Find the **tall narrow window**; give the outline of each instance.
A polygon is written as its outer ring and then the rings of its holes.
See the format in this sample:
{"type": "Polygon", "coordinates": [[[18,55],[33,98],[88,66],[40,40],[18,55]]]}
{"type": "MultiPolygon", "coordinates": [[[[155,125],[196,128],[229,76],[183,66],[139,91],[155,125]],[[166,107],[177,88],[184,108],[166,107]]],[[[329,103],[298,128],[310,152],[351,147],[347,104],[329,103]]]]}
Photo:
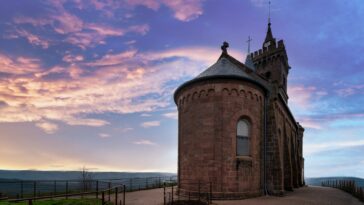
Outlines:
{"type": "Polygon", "coordinates": [[[246,156],[250,155],[250,135],[249,137],[250,128],[249,124],[246,120],[242,119],[240,119],[237,124],[237,139],[236,137],[237,145],[237,156],[246,156]]]}

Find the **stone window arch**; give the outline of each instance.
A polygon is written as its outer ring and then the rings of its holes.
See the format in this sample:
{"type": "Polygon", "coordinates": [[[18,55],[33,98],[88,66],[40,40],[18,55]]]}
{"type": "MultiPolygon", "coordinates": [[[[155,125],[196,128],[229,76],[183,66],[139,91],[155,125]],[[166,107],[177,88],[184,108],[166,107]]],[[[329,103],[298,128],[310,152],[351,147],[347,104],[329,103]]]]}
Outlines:
{"type": "Polygon", "coordinates": [[[236,152],[237,156],[250,156],[250,152],[251,134],[251,126],[248,120],[244,119],[239,119],[238,124],[237,122],[237,127],[236,146],[236,152]]]}

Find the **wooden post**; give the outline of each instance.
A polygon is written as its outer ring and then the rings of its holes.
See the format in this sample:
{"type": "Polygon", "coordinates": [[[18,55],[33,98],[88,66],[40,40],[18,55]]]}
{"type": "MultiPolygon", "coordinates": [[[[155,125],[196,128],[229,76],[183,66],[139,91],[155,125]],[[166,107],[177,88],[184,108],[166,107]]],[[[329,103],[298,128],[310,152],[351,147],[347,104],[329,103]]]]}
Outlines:
{"type": "Polygon", "coordinates": [[[118,203],[118,187],[116,187],[115,190],[115,205],[119,204],[118,203]]]}
{"type": "Polygon", "coordinates": [[[29,199],[28,201],[28,205],[32,205],[33,203],[32,204],[32,199],[29,199]]]}

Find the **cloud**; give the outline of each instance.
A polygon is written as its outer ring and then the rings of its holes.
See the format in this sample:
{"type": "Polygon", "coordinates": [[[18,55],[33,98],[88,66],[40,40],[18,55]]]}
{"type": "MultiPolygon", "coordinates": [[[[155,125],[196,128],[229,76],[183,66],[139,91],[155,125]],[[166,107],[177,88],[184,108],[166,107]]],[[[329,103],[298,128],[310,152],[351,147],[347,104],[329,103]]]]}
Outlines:
{"type": "Polygon", "coordinates": [[[167,0],[162,1],[171,9],[174,11],[174,17],[179,20],[188,22],[197,18],[201,15],[203,14],[202,3],[202,1],[198,0],[175,0],[173,1],[167,0]]]}
{"type": "Polygon", "coordinates": [[[339,96],[344,97],[350,96],[356,94],[364,94],[364,84],[361,84],[357,85],[353,85],[347,86],[344,88],[337,89],[336,92],[339,96]]]}
{"type": "Polygon", "coordinates": [[[298,116],[305,113],[316,112],[318,107],[322,108],[323,104],[324,103],[320,100],[327,95],[328,95],[327,91],[322,88],[318,88],[314,86],[294,85],[289,85],[288,88],[288,94],[289,98],[288,102],[290,106],[294,113],[298,116]]]}
{"type": "Polygon", "coordinates": [[[39,72],[41,71],[40,66],[40,60],[38,59],[21,56],[14,58],[12,58],[0,53],[0,72],[4,73],[17,74],[28,74],[32,73],[39,72]]]}
{"type": "Polygon", "coordinates": [[[76,56],[69,54],[65,55],[62,59],[64,61],[70,63],[83,61],[84,59],[85,58],[81,55],[74,55],[76,56]]]}
{"type": "Polygon", "coordinates": [[[111,136],[109,134],[103,133],[99,133],[99,137],[102,138],[110,138],[111,136]]]}
{"type": "Polygon", "coordinates": [[[193,20],[197,18],[201,15],[203,14],[202,2],[204,1],[200,0],[176,0],[172,1],[168,0],[126,0],[126,1],[129,5],[136,6],[144,6],[150,9],[157,11],[161,6],[162,5],[164,5],[170,9],[174,12],[174,17],[179,20],[187,22],[193,20]]]}
{"type": "MultiPolygon", "coordinates": [[[[29,24],[35,27],[42,28],[42,29],[50,27],[58,35],[57,39],[53,39],[51,43],[63,43],[65,42],[84,49],[101,44],[105,44],[105,38],[112,36],[123,36],[127,33],[135,33],[145,35],[149,30],[149,26],[146,24],[134,25],[124,28],[118,27],[116,28],[108,25],[97,23],[89,23],[65,9],[63,4],[66,2],[56,1],[51,1],[46,4],[51,7],[49,8],[50,12],[43,18],[37,18],[22,16],[15,17],[12,21],[16,24],[29,24]]],[[[16,34],[11,35],[10,38],[21,37],[25,37],[32,45],[39,45],[47,49],[51,41],[47,41],[40,37],[23,30],[16,30],[16,34]]]]}
{"type": "Polygon", "coordinates": [[[23,38],[27,39],[28,42],[33,45],[42,47],[43,49],[47,49],[49,46],[49,41],[42,38],[41,37],[31,33],[30,32],[23,29],[18,29],[14,31],[14,33],[7,36],[5,36],[5,38],[14,39],[23,37],[23,38]]]}
{"type": "Polygon", "coordinates": [[[145,122],[141,123],[141,126],[145,128],[153,127],[160,126],[160,121],[147,121],[149,122],[145,122]]]}
{"type": "MultiPolygon", "coordinates": [[[[74,126],[103,126],[109,124],[107,120],[90,117],[91,114],[100,114],[108,112],[121,114],[130,113],[146,113],[170,106],[170,99],[176,86],[168,84],[177,80],[191,78],[212,64],[213,58],[217,59],[220,51],[216,48],[202,47],[188,47],[152,52],[140,52],[136,50],[128,50],[118,53],[105,55],[93,61],[81,62],[76,65],[62,66],[57,66],[47,69],[41,68],[41,61],[24,57],[12,58],[0,55],[0,62],[5,62],[2,68],[19,74],[0,80],[0,100],[8,105],[1,108],[0,122],[32,122],[37,123],[43,120],[59,121],[74,126]],[[200,59],[196,58],[196,53],[202,54],[200,59]]],[[[145,127],[156,125],[157,122],[146,122],[145,127]]],[[[68,57],[64,59],[72,61],[74,57],[68,57]]],[[[174,114],[168,114],[170,118],[174,114]]]]}
{"type": "Polygon", "coordinates": [[[140,145],[149,145],[153,146],[158,145],[156,143],[149,140],[142,139],[134,142],[133,143],[133,144],[140,145]]]}
{"type": "Polygon", "coordinates": [[[348,140],[347,141],[343,141],[329,142],[313,144],[306,144],[304,145],[304,149],[305,155],[311,155],[315,153],[331,150],[335,150],[340,149],[353,147],[362,146],[364,145],[364,140],[351,140],[353,141],[348,140]]]}
{"type": "Polygon", "coordinates": [[[174,112],[165,113],[162,115],[168,118],[174,119],[178,119],[178,112],[176,112],[178,111],[174,112]]]}
{"type": "Polygon", "coordinates": [[[39,122],[35,124],[36,126],[40,128],[45,132],[48,134],[52,134],[56,132],[58,129],[58,125],[53,123],[42,121],[43,122],[39,122]]]}
{"type": "Polygon", "coordinates": [[[153,115],[147,113],[143,113],[139,116],[144,117],[149,117],[153,115]]]}

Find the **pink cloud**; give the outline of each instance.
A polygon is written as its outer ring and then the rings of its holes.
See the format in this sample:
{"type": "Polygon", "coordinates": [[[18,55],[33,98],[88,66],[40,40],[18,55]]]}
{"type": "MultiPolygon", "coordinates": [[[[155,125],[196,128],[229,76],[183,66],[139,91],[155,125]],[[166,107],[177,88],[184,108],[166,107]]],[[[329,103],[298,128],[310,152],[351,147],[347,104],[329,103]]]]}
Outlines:
{"type": "Polygon", "coordinates": [[[290,85],[289,87],[288,85],[289,104],[293,106],[293,107],[297,107],[302,109],[306,109],[306,110],[313,107],[313,106],[317,101],[319,99],[324,96],[328,94],[326,90],[319,89],[313,86],[294,85],[290,85]]]}
{"type": "Polygon", "coordinates": [[[22,37],[26,39],[31,44],[36,46],[40,46],[45,49],[49,47],[49,41],[42,38],[29,32],[28,31],[19,29],[20,30],[16,30],[15,33],[8,36],[6,37],[9,38],[18,38],[22,37]]]}
{"type": "Polygon", "coordinates": [[[168,0],[126,0],[126,3],[132,6],[144,6],[151,9],[155,11],[159,9],[161,5],[165,5],[166,6],[174,12],[174,17],[179,20],[182,21],[190,21],[197,18],[198,17],[203,14],[202,4],[203,0],[176,0],[172,1],[168,0]]]}
{"type": "Polygon", "coordinates": [[[119,28],[115,28],[103,25],[92,23],[93,24],[88,24],[84,27],[87,29],[93,30],[97,32],[99,34],[103,36],[120,36],[124,35],[125,31],[119,28]]]}
{"type": "Polygon", "coordinates": [[[149,30],[149,25],[145,24],[141,24],[143,25],[137,25],[129,27],[128,30],[130,32],[138,33],[142,35],[145,35],[149,30]]]}
{"type": "Polygon", "coordinates": [[[157,145],[157,144],[149,140],[143,139],[133,142],[133,144],[140,145],[154,145],[152,146],[156,145],[157,145]]]}
{"type": "Polygon", "coordinates": [[[202,3],[202,1],[198,0],[176,0],[172,1],[168,0],[163,0],[163,3],[167,6],[174,11],[174,17],[177,19],[181,21],[190,21],[197,18],[201,15],[203,14],[202,3]]]}
{"type": "Polygon", "coordinates": [[[41,71],[40,67],[40,63],[39,59],[24,57],[20,56],[15,59],[9,57],[5,55],[0,53],[0,72],[15,74],[26,74],[33,73],[41,71]]]}
{"type": "MultiPolygon", "coordinates": [[[[30,72],[24,69],[23,64],[31,68],[31,75],[14,75],[5,80],[0,80],[0,101],[7,105],[1,107],[0,122],[31,122],[38,123],[38,127],[46,127],[45,122],[63,122],[69,125],[78,126],[103,126],[110,123],[102,119],[89,118],[87,114],[108,112],[123,113],[150,112],[168,106],[174,89],[166,86],[169,81],[192,76],[206,68],[210,64],[212,52],[218,58],[219,48],[193,47],[152,52],[139,52],[135,50],[129,50],[118,53],[105,55],[92,62],[80,62],[66,66],[56,66],[44,71],[38,60],[21,57],[14,59],[5,56],[0,56],[0,62],[5,62],[6,67],[13,72],[17,69],[20,74],[26,74],[30,72]],[[68,78],[59,78],[55,81],[43,77],[53,73],[61,74],[60,76],[68,75],[75,80],[68,78]],[[200,60],[195,57],[197,52],[205,53],[200,60]],[[96,69],[85,69],[91,67],[96,69]]],[[[146,122],[143,127],[157,126],[158,122],[146,122]]],[[[173,114],[168,114],[167,117],[173,117],[173,114]]]]}
{"type": "Polygon", "coordinates": [[[81,55],[74,55],[68,54],[66,55],[61,59],[65,62],[71,63],[76,62],[83,61],[84,59],[85,58],[81,55]]]}
{"type": "Polygon", "coordinates": [[[53,123],[42,121],[44,122],[39,122],[35,124],[35,125],[43,130],[48,134],[52,134],[56,132],[58,129],[58,125],[53,123]]]}

